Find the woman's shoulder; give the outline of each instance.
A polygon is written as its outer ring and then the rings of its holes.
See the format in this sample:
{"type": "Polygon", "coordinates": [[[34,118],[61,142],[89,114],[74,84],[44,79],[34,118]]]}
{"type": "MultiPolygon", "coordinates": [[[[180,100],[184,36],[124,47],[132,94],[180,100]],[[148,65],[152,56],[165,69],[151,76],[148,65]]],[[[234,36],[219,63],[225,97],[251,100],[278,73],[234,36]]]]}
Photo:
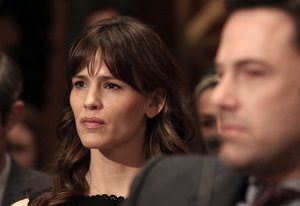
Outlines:
{"type": "Polygon", "coordinates": [[[25,199],[23,199],[19,201],[12,204],[11,206],[27,206],[29,201],[29,199],[27,198],[25,199]]]}

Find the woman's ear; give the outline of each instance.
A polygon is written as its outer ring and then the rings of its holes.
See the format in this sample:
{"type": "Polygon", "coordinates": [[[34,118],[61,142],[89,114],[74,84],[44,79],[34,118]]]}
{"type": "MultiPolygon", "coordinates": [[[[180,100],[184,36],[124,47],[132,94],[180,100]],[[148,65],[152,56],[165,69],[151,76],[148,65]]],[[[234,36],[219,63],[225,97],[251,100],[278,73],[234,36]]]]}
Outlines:
{"type": "Polygon", "coordinates": [[[8,131],[20,120],[23,114],[24,110],[24,102],[22,100],[18,100],[14,102],[11,107],[10,110],[8,117],[6,126],[8,131]]]}
{"type": "Polygon", "coordinates": [[[149,118],[153,118],[154,117],[161,112],[165,104],[166,97],[166,93],[161,89],[156,89],[151,95],[151,99],[150,103],[146,112],[146,116],[149,118]]]}

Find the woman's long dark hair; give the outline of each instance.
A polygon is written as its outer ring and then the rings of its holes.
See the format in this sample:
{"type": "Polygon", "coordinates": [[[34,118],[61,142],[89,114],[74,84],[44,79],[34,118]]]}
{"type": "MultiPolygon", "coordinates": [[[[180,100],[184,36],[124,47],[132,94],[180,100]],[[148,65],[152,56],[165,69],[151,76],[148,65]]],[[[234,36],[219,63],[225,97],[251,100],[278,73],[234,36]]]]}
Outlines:
{"type": "Polygon", "coordinates": [[[157,34],[141,22],[131,17],[122,16],[106,20],[84,30],[76,41],[72,45],[69,55],[69,62],[67,70],[67,90],[66,94],[65,107],[62,114],[61,122],[58,128],[58,136],[62,143],[57,155],[54,170],[54,184],[51,192],[45,193],[35,200],[31,205],[72,205],[74,201],[88,190],[88,185],[84,177],[88,170],[90,159],[90,154],[89,149],[85,148],[81,143],[76,130],[74,117],[69,102],[69,97],[72,86],[71,81],[72,77],[82,69],[87,66],[89,71],[93,73],[96,53],[100,51],[102,62],[106,65],[113,76],[125,82],[141,93],[150,92],[160,88],[165,93],[166,97],[166,101],[163,110],[154,118],[148,119],[144,146],[146,159],[157,154],[162,154],[185,153],[189,151],[188,143],[197,137],[197,131],[192,120],[191,107],[192,91],[187,92],[182,89],[180,74],[180,69],[165,45],[157,34]]]}

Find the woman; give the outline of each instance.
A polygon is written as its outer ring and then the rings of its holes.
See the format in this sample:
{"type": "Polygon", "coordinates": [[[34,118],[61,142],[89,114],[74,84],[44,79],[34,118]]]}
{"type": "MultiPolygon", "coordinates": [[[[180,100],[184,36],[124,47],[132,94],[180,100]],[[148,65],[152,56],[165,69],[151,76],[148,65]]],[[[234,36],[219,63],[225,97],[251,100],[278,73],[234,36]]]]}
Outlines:
{"type": "Polygon", "coordinates": [[[218,115],[218,108],[211,104],[211,97],[213,90],[216,86],[218,82],[218,78],[216,75],[210,74],[203,77],[200,82],[196,85],[194,93],[194,98],[196,111],[198,118],[198,128],[200,129],[201,137],[205,139],[206,139],[213,136],[218,136],[218,131],[217,126],[219,113],[218,115]]]}
{"type": "Polygon", "coordinates": [[[190,106],[186,103],[187,98],[181,88],[179,68],[161,40],[152,30],[137,20],[130,17],[123,16],[103,21],[85,30],[74,43],[69,53],[69,66],[67,70],[67,99],[61,123],[58,130],[58,136],[62,143],[55,162],[53,185],[51,191],[42,194],[32,201],[29,205],[115,205],[128,196],[130,184],[147,159],[154,155],[161,154],[185,153],[189,151],[188,143],[196,137],[196,131],[190,118],[189,110],[190,106]]]}

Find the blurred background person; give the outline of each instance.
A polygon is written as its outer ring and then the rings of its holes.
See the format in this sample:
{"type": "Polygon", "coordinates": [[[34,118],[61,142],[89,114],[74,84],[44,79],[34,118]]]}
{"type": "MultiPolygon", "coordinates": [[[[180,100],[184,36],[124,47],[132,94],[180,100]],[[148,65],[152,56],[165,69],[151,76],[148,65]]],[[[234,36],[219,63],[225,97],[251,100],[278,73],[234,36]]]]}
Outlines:
{"type": "Polygon", "coordinates": [[[117,16],[121,15],[122,13],[118,8],[112,5],[104,5],[100,7],[94,7],[86,12],[85,16],[83,20],[83,27],[87,27],[92,25],[100,21],[111,18],[117,16]]]}
{"type": "Polygon", "coordinates": [[[85,18],[84,22],[84,26],[90,26],[100,21],[114,17],[120,15],[120,13],[117,9],[108,7],[108,8],[95,9],[91,11],[90,12],[85,18]]]}
{"type": "Polygon", "coordinates": [[[19,99],[22,91],[22,82],[23,84],[21,73],[15,63],[6,55],[2,52],[0,52],[0,205],[5,206],[11,205],[12,203],[25,197],[31,192],[34,192],[49,186],[50,182],[46,175],[45,175],[33,170],[24,168],[11,158],[7,150],[7,134],[10,130],[20,119],[23,112],[23,101],[19,99]]]}
{"type": "Polygon", "coordinates": [[[19,122],[16,123],[13,128],[9,131],[7,135],[8,147],[8,151],[14,160],[24,167],[29,168],[33,168],[41,170],[41,161],[40,154],[42,134],[41,129],[41,119],[37,110],[37,109],[32,106],[25,104],[24,112],[19,122]]]}
{"type": "Polygon", "coordinates": [[[217,129],[219,116],[218,108],[211,103],[211,95],[214,88],[217,84],[218,83],[218,79],[216,75],[211,74],[206,76],[202,78],[200,82],[196,85],[195,90],[195,100],[194,98],[195,103],[196,111],[198,119],[198,126],[200,130],[201,134],[201,137],[206,139],[210,137],[218,135],[218,127],[217,129]]]}
{"type": "Polygon", "coordinates": [[[200,137],[205,143],[206,148],[207,152],[212,154],[216,152],[218,147],[219,126],[220,122],[220,118],[219,109],[211,103],[211,97],[213,90],[217,85],[218,81],[218,77],[214,74],[208,74],[202,78],[196,86],[194,93],[194,105],[196,118],[195,118],[198,124],[198,128],[200,133],[200,137]]]}
{"type": "Polygon", "coordinates": [[[134,16],[135,11],[134,10],[134,4],[132,0],[87,0],[85,3],[81,0],[73,0],[72,4],[69,5],[70,11],[70,29],[69,33],[70,35],[69,40],[72,41],[77,37],[81,30],[98,22],[107,19],[117,16],[122,15],[127,15],[134,16]]]}

